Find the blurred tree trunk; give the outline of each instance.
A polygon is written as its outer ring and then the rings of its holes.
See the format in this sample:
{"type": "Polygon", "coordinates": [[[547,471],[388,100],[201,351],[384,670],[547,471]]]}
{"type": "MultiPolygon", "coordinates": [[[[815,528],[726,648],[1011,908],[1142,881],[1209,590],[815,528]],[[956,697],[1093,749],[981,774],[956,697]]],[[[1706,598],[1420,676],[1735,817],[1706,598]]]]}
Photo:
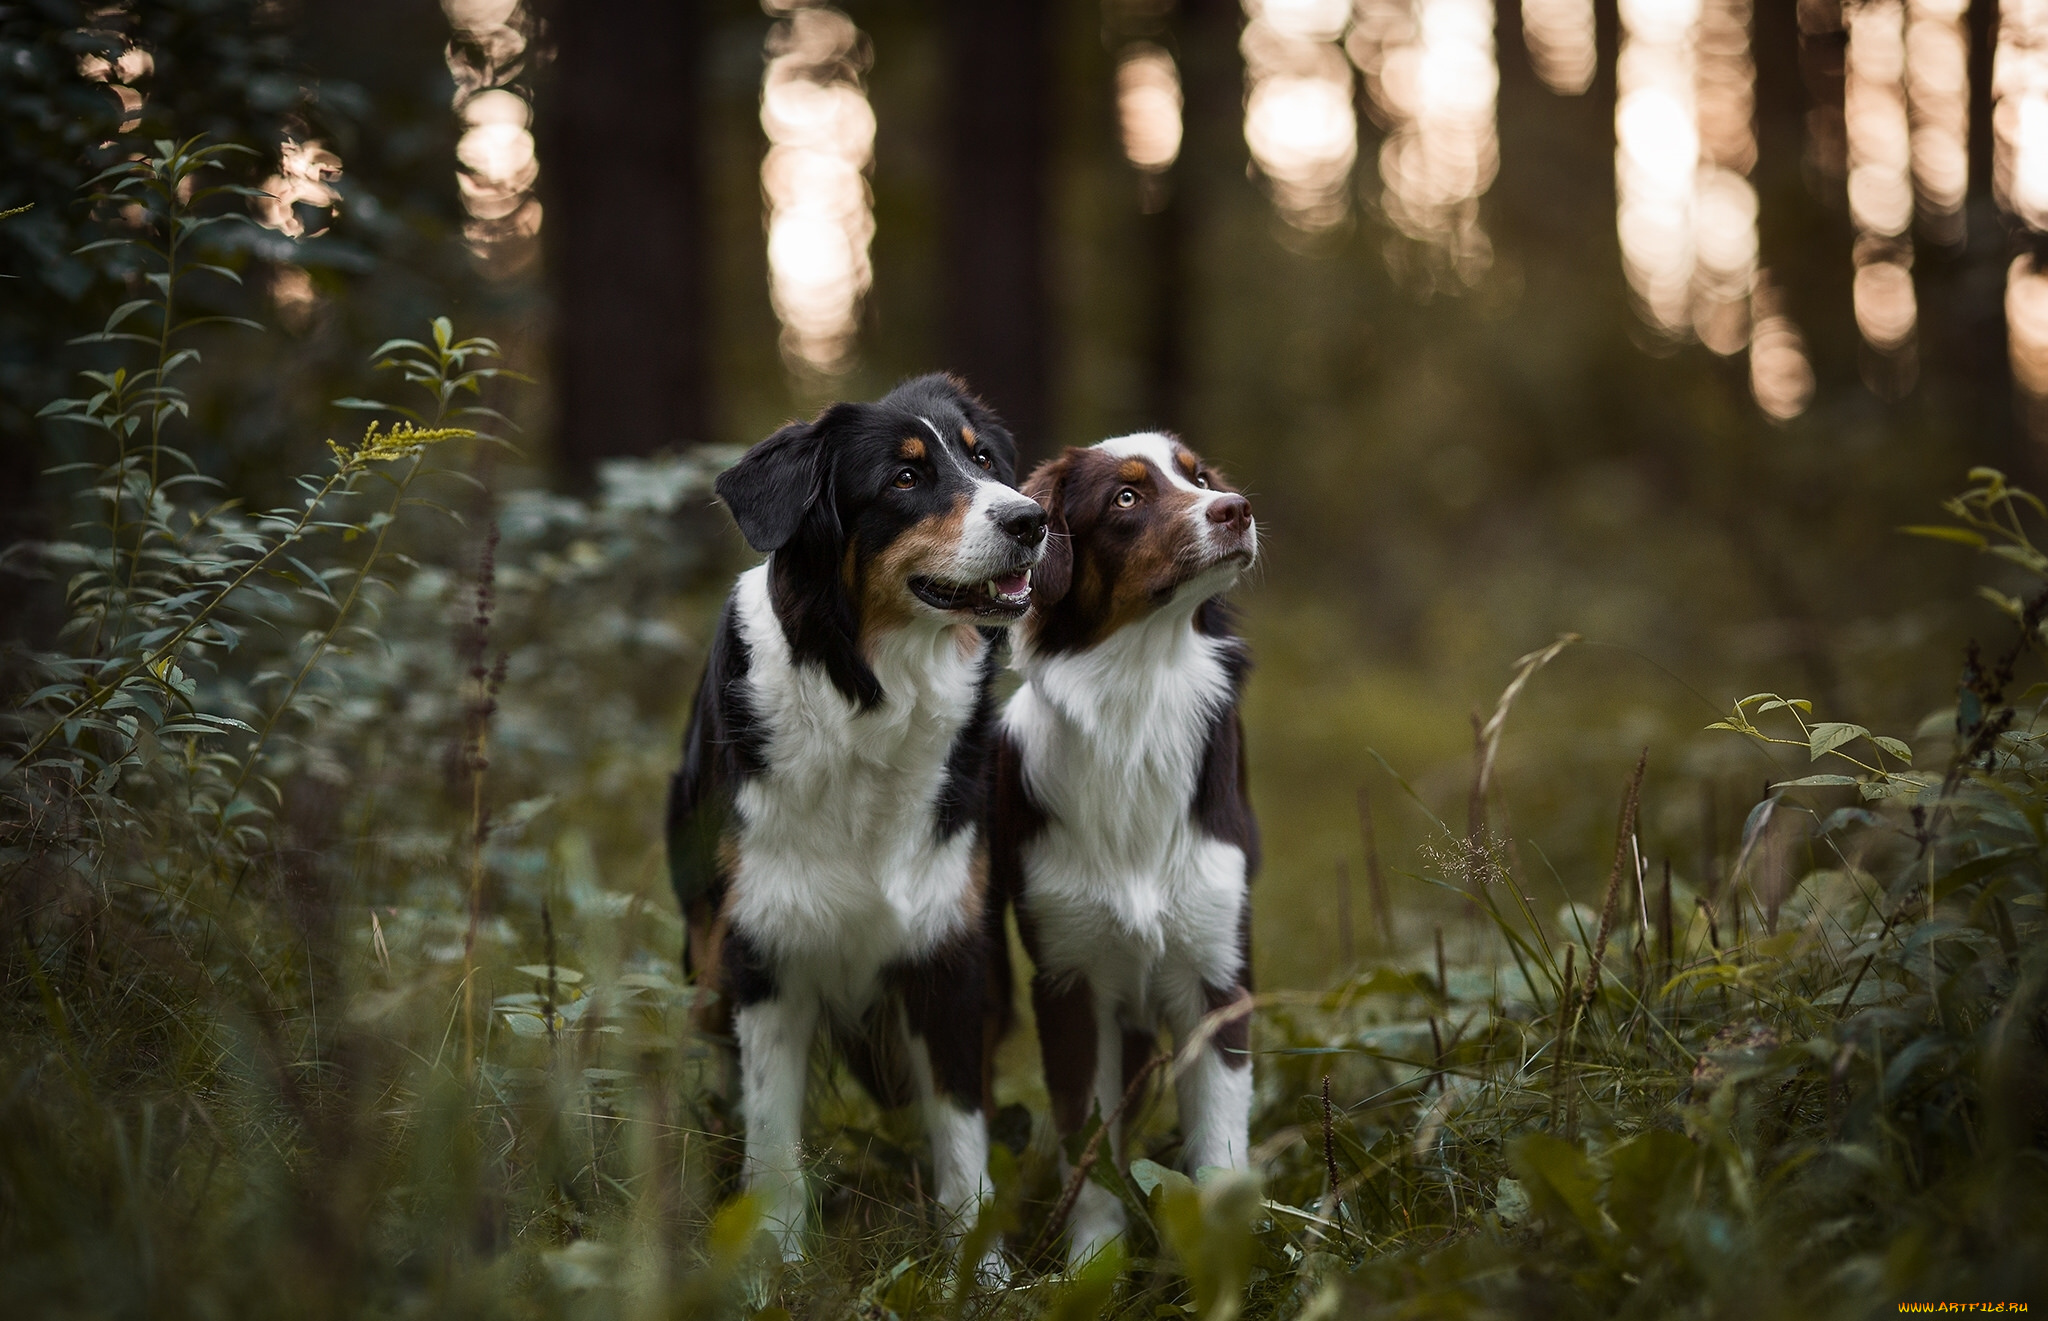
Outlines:
{"type": "Polygon", "coordinates": [[[1185,190],[1177,164],[1148,185],[1157,189],[1156,202],[1139,218],[1146,263],[1147,301],[1143,347],[1143,426],[1177,432],[1186,425],[1184,404],[1189,310],[1186,295],[1189,273],[1186,269],[1188,204],[1181,195],[1185,190]]]}
{"type": "Polygon", "coordinates": [[[1945,366],[1974,381],[1966,396],[1984,416],[1978,425],[1980,438],[1996,447],[1991,458],[2029,486],[2039,485],[2044,466],[2039,447],[2028,443],[2010,367],[2008,332],[2002,298],[2007,264],[2022,244],[2031,250],[2038,265],[2048,254],[2048,242],[2000,212],[1993,197],[1994,152],[1992,77],[2000,13],[1999,0],[1973,0],[1968,11],[1969,71],[1968,186],[1965,203],[1966,237],[1952,276],[1955,307],[1945,366]]]}
{"type": "MultiPolygon", "coordinates": [[[[1244,76],[1238,45],[1243,18],[1240,0],[1181,0],[1177,57],[1183,92],[1183,141],[1179,158],[1168,173],[1168,205],[1146,237],[1158,244],[1153,251],[1154,291],[1147,351],[1148,403],[1157,411],[1160,424],[1177,429],[1197,426],[1198,331],[1202,310],[1214,303],[1205,294],[1205,251],[1218,226],[1229,190],[1246,187],[1247,152],[1242,135],[1244,76]]],[[[1188,436],[1193,448],[1214,447],[1215,438],[1188,436]]]]}
{"type": "Polygon", "coordinates": [[[942,277],[944,284],[943,366],[958,373],[1004,418],[1017,438],[1024,467],[1051,452],[1049,222],[1053,6],[1045,0],[954,0],[945,6],[948,130],[942,277]]]}
{"type": "Polygon", "coordinates": [[[587,485],[602,459],[650,453],[708,439],[712,410],[707,372],[708,317],[705,196],[700,140],[704,93],[705,0],[559,0],[545,8],[555,55],[538,107],[548,280],[554,303],[553,350],[559,467],[572,484],[587,485]]]}

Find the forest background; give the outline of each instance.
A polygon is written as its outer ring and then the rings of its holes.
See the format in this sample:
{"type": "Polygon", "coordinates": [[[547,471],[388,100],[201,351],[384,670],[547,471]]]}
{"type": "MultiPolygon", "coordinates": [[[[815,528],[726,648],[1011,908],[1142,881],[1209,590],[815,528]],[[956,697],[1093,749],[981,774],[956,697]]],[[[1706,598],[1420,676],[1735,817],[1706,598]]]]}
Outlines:
{"type": "MultiPolygon", "coordinates": [[[[217,692],[280,758],[214,801],[216,846],[244,813],[258,822],[213,921],[255,882],[308,951],[303,970],[265,983],[289,1005],[367,994],[366,1022],[420,1010],[390,962],[503,967],[484,1021],[552,1042],[573,980],[643,977],[646,997],[676,993],[657,823],[715,604],[748,555],[705,489],[714,467],[790,418],[929,369],[958,370],[1012,423],[1028,461],[1131,429],[1171,427],[1251,493],[1267,553],[1238,599],[1259,664],[1247,704],[1254,798],[1268,840],[1255,911],[1258,979],[1275,993],[1343,985],[1369,965],[1433,976],[1434,997],[1455,1001],[1444,958],[1490,968],[1505,947],[1473,901],[1472,841],[1542,835],[1534,925],[1596,913],[1615,844],[1615,794],[1648,746],[1637,852],[1675,875],[1681,923],[1758,849],[1755,809],[1799,766],[1705,727],[1745,693],[1795,691],[1835,719],[1928,736],[1952,727],[1964,644],[2008,630],[1965,550],[1905,537],[1980,465],[2038,485],[2041,412],[2025,281],[2040,239],[2003,167],[1993,96],[1997,6],[1937,7],[1966,45],[1961,191],[1916,197],[1903,226],[1879,233],[1854,197],[1857,13],[1810,1],[1677,8],[1739,17],[1750,149],[1720,162],[1750,188],[1749,245],[1721,285],[1680,272],[1681,310],[1616,218],[1634,183],[1615,155],[1627,42],[1654,45],[1656,4],[1585,5],[1585,76],[1560,71],[1553,3],[1463,6],[1492,24],[1478,83],[1497,77],[1466,182],[1417,201],[1387,171],[1429,118],[1388,81],[1410,6],[1172,0],[524,5],[506,0],[159,0],[137,5],[1,5],[0,543],[64,544],[107,437],[51,418],[82,370],[110,371],[132,344],[70,341],[153,296],[137,240],[181,206],[214,217],[190,306],[257,325],[195,324],[176,411],[151,425],[250,509],[279,505],[399,389],[381,363],[409,357],[432,386],[489,365],[418,411],[503,438],[431,447],[443,513],[403,521],[354,639],[287,605],[276,647],[315,681],[217,692]],[[806,204],[763,160],[820,142],[859,183],[823,276],[773,226],[806,204]],[[203,176],[247,193],[88,196],[152,141],[244,144],[203,176]],[[1276,141],[1247,117],[1268,77],[1337,77],[1346,124],[1276,141]],[[1166,67],[1177,106],[1173,150],[1147,142],[1131,96],[1166,67]],[[843,98],[822,138],[774,110],[778,77],[843,98]],[[1566,634],[1577,635],[1483,728],[1517,663],[1566,634]],[[1904,329],[1864,280],[1881,263],[1911,271],[1904,329]]],[[[0,580],[0,619],[20,676],[69,633],[63,558],[22,553],[0,580]]],[[[1771,839],[1770,923],[1820,837],[1771,839]]],[[[1027,1036],[1006,1052],[1004,1102],[1035,1101],[1027,1036]]],[[[1702,127],[1690,146],[1704,170],[1719,147],[1702,127]]]]}

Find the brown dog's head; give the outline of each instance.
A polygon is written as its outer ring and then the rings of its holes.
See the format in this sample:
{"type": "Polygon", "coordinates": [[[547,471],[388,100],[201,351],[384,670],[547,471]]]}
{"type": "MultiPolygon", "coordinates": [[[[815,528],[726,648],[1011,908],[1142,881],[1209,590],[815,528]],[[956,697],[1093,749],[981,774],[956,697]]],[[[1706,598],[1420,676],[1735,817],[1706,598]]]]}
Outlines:
{"type": "Polygon", "coordinates": [[[1105,441],[1087,449],[1072,448],[1036,469],[1022,490],[1044,506],[1049,516],[1048,546],[1034,573],[1033,607],[1023,624],[1028,645],[1042,653],[1081,650],[1170,605],[1192,609],[1231,587],[1257,556],[1257,532],[1248,500],[1176,438],[1158,433],[1143,433],[1105,441]]]}

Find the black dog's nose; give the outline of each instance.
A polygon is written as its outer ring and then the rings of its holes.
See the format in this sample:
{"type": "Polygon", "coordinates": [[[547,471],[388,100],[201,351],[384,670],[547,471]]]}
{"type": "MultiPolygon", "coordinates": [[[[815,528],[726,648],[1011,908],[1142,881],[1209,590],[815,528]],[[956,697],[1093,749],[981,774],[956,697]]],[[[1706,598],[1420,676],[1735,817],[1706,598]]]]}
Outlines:
{"type": "Polygon", "coordinates": [[[1252,517],[1249,502],[1242,495],[1231,494],[1212,501],[1206,512],[1209,521],[1227,526],[1232,531],[1243,532],[1249,525],[1252,517]]]}
{"type": "Polygon", "coordinates": [[[1044,539],[1047,526],[1047,515],[1041,507],[1034,503],[1026,506],[1021,506],[997,519],[998,525],[1007,536],[1026,548],[1035,547],[1044,539]]]}

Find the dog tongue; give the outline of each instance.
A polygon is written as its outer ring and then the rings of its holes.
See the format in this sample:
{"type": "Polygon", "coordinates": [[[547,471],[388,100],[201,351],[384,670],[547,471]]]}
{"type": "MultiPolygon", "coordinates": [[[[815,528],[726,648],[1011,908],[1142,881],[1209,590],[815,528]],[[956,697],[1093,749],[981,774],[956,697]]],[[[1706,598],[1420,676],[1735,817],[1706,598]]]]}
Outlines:
{"type": "Polygon", "coordinates": [[[1029,580],[1028,571],[1018,571],[1013,573],[1000,576],[991,580],[992,584],[999,594],[1006,597],[1015,597],[1028,592],[1029,580]]]}

